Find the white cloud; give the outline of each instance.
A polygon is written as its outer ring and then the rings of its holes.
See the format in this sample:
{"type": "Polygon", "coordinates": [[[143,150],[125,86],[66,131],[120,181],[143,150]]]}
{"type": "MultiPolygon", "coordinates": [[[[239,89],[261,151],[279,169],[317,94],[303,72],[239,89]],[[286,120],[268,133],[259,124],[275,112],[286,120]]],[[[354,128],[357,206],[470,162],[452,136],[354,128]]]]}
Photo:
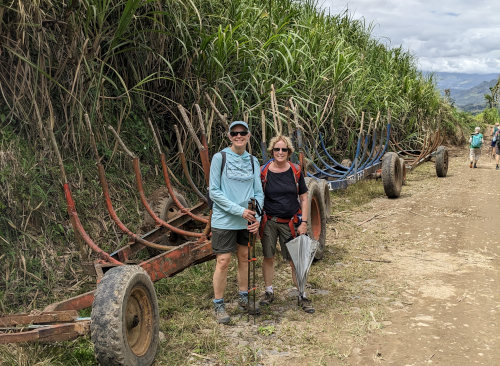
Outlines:
{"type": "Polygon", "coordinates": [[[421,70],[430,71],[455,72],[466,73],[481,74],[498,73],[500,69],[500,60],[496,59],[480,58],[449,57],[440,57],[432,58],[422,57],[418,59],[418,65],[421,70]]]}
{"type": "Polygon", "coordinates": [[[321,6],[330,10],[331,14],[343,13],[347,9],[353,18],[365,18],[367,24],[371,23],[375,25],[372,35],[376,38],[392,47],[402,46],[416,56],[420,69],[426,71],[440,71],[470,73],[500,73],[500,23],[499,19],[500,9],[500,1],[486,0],[443,0],[439,1],[421,0],[398,1],[392,0],[324,0],[321,6]]]}

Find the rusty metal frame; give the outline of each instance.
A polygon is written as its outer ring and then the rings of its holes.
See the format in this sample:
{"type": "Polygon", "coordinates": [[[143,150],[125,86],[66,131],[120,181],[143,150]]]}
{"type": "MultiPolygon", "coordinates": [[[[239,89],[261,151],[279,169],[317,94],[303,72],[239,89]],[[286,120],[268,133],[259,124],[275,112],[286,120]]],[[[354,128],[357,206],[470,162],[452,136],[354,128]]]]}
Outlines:
{"type": "Polygon", "coordinates": [[[81,223],[78,216],[75,203],[72,197],[71,192],[69,187],[69,183],[65,182],[63,188],[67,204],[67,210],[71,220],[73,226],[75,230],[93,251],[95,251],[103,260],[116,265],[121,265],[122,263],[113,258],[96,244],[94,242],[86,232],[81,223]]]}
{"type": "Polygon", "coordinates": [[[183,214],[186,214],[195,220],[207,224],[209,219],[196,215],[190,209],[183,206],[175,193],[171,183],[166,162],[166,157],[161,148],[161,146],[158,138],[152,123],[150,119],[148,121],[155,141],[159,152],[163,175],[164,181],[170,196],[175,204],[183,214]]]}
{"type": "MultiPolygon", "coordinates": [[[[106,207],[111,218],[120,229],[123,232],[128,235],[130,239],[145,246],[153,248],[160,250],[169,250],[175,248],[172,246],[168,246],[162,245],[148,241],[144,239],[138,235],[130,231],[122,222],[117,215],[113,207],[109,193],[109,190],[107,182],[103,165],[97,162],[98,174],[102,190],[104,195],[106,207]]],[[[123,258],[126,260],[127,258],[123,258]]]]}
{"type": "Polygon", "coordinates": [[[441,130],[437,130],[432,136],[430,133],[426,134],[420,150],[413,150],[405,149],[398,143],[394,141],[391,141],[392,145],[396,148],[395,151],[397,151],[398,155],[405,160],[405,165],[408,170],[412,170],[424,162],[430,160],[433,154],[436,150],[438,146],[442,144],[444,138],[441,134],[441,130]]]}
{"type": "Polygon", "coordinates": [[[207,224],[209,219],[194,214],[189,208],[184,207],[175,194],[170,180],[166,163],[166,158],[164,153],[161,153],[160,156],[163,174],[164,180],[169,193],[174,202],[179,209],[182,213],[186,214],[195,220],[207,224]]]}
{"type": "Polygon", "coordinates": [[[171,225],[167,222],[157,216],[153,211],[147,201],[142,182],[142,177],[139,160],[137,156],[130,151],[126,146],[123,141],[111,125],[107,127],[114,135],[116,139],[124,151],[131,157],[135,178],[137,190],[139,194],[141,202],[148,213],[158,225],[164,226],[173,232],[177,234],[189,237],[203,238],[203,234],[201,233],[184,230],[171,225]]]}

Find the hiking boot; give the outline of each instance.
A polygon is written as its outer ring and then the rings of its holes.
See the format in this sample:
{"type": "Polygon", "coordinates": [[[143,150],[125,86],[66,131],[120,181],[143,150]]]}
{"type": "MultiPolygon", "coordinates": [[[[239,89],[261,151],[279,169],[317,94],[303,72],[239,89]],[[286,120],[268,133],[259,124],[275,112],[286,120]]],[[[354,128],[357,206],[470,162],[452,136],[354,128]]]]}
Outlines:
{"type": "Polygon", "coordinates": [[[474,162],[473,168],[477,168],[476,162],[475,164],[474,162]]]}
{"type": "Polygon", "coordinates": [[[223,303],[214,303],[214,307],[216,319],[219,324],[228,324],[230,321],[230,317],[227,313],[225,309],[225,304],[223,303]]]}
{"type": "Polygon", "coordinates": [[[298,305],[307,313],[311,314],[315,312],[315,310],[312,304],[311,300],[305,297],[299,297],[298,305]]]}
{"type": "Polygon", "coordinates": [[[469,167],[472,168],[473,167],[473,163],[471,162],[470,161],[469,167]]]}
{"type": "Polygon", "coordinates": [[[259,304],[262,306],[269,306],[274,300],[274,293],[272,292],[268,292],[266,291],[261,297],[259,304]]]}
{"type": "Polygon", "coordinates": [[[260,310],[258,301],[257,303],[256,301],[254,306],[253,298],[251,299],[250,300],[248,295],[239,295],[238,304],[240,310],[243,311],[247,312],[252,315],[256,315],[260,314],[260,310]]]}

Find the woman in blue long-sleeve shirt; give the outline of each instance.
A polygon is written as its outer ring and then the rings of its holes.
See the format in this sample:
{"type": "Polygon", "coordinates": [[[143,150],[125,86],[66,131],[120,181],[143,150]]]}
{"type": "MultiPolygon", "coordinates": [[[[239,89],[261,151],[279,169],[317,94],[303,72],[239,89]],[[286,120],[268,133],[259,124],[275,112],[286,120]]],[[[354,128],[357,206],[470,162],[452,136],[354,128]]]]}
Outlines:
{"type": "Polygon", "coordinates": [[[259,312],[248,300],[248,232],[258,233],[260,219],[255,212],[248,209],[248,202],[251,198],[255,198],[261,207],[263,204],[264,196],[260,179],[259,164],[256,158],[249,154],[246,150],[247,141],[251,138],[247,123],[240,121],[236,121],[230,124],[228,135],[231,142],[231,146],[214,155],[211,163],[209,192],[213,205],[211,224],[212,228],[212,247],[216,257],[216,267],[213,277],[214,299],[214,305],[216,317],[219,323],[227,324],[230,320],[230,316],[226,312],[223,298],[227,280],[227,274],[232,252],[236,252],[238,261],[238,280],[239,294],[238,305],[243,310],[248,310],[252,313],[259,312]]]}

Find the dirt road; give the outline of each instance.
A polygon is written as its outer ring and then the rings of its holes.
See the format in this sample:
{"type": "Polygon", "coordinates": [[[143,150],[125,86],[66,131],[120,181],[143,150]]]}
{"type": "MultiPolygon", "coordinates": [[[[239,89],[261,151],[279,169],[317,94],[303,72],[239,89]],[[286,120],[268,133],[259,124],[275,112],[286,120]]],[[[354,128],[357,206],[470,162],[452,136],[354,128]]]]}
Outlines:
{"type": "Polygon", "coordinates": [[[424,365],[428,364],[445,365],[500,365],[500,171],[496,171],[493,163],[484,154],[476,169],[470,169],[467,165],[464,151],[458,151],[451,160],[448,177],[442,179],[431,177],[421,173],[419,177],[410,177],[410,186],[405,188],[400,199],[392,201],[380,199],[372,205],[378,212],[386,210],[392,214],[366,224],[367,231],[388,230],[392,231],[382,257],[390,262],[380,266],[380,271],[398,288],[399,300],[388,304],[383,328],[368,336],[364,345],[354,350],[346,360],[349,365],[424,365]]]}

